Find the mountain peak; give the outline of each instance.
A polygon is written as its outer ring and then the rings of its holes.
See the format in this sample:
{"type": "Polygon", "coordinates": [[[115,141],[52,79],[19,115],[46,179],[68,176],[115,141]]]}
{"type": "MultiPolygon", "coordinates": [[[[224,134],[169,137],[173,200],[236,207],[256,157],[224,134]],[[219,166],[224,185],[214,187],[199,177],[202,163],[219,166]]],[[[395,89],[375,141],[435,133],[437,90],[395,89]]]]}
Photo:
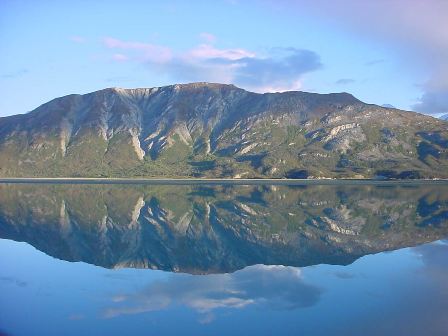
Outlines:
{"type": "Polygon", "coordinates": [[[158,87],[129,89],[113,87],[83,95],[72,95],[55,99],[20,117],[8,117],[0,119],[0,176],[92,176],[243,177],[298,178],[371,177],[382,176],[402,178],[411,177],[448,177],[448,130],[445,122],[426,116],[364,103],[347,93],[318,94],[299,91],[262,94],[246,91],[230,84],[199,82],[158,87]]]}
{"type": "Polygon", "coordinates": [[[108,93],[121,95],[122,96],[139,96],[151,94],[160,91],[164,92],[167,90],[173,90],[176,92],[191,92],[196,90],[207,89],[212,91],[223,90],[234,90],[246,91],[231,84],[212,83],[206,82],[194,82],[192,83],[188,83],[174,84],[165,86],[144,88],[131,88],[111,87],[92,92],[86,95],[92,95],[104,93],[108,94],[108,93]]]}
{"type": "Polygon", "coordinates": [[[237,88],[235,85],[231,84],[227,84],[208,82],[194,82],[190,83],[176,84],[172,85],[176,88],[183,89],[188,89],[207,88],[215,89],[228,88],[237,88]]]}
{"type": "Polygon", "coordinates": [[[275,92],[269,92],[261,93],[255,92],[238,87],[233,84],[229,84],[210,82],[192,82],[190,83],[179,83],[165,86],[141,88],[133,88],[111,87],[88,93],[86,94],[92,94],[104,92],[109,92],[119,94],[139,94],[151,92],[154,93],[158,91],[170,90],[179,91],[186,91],[188,92],[200,89],[209,89],[213,91],[220,90],[237,90],[243,92],[247,92],[254,95],[267,95],[271,96],[288,95],[296,95],[314,97],[320,97],[324,100],[326,96],[330,99],[335,98],[339,100],[339,101],[344,100],[348,103],[362,103],[361,101],[348,92],[342,92],[328,93],[324,94],[311,92],[293,90],[289,91],[275,92]]]}

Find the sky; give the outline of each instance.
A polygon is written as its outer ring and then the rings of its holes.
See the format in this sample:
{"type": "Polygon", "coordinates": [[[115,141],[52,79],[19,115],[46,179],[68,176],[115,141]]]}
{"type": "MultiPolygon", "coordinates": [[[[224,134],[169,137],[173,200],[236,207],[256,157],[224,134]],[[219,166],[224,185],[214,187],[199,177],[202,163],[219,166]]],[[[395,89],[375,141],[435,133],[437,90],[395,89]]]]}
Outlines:
{"type": "Polygon", "coordinates": [[[25,113],[54,98],[74,93],[82,94],[109,87],[151,87],[200,81],[230,83],[248,90],[262,93],[295,90],[323,93],[334,92],[348,92],[367,103],[384,104],[437,116],[448,112],[448,0],[333,0],[279,0],[149,1],[137,0],[115,1],[0,0],[0,116],[25,113]]]}

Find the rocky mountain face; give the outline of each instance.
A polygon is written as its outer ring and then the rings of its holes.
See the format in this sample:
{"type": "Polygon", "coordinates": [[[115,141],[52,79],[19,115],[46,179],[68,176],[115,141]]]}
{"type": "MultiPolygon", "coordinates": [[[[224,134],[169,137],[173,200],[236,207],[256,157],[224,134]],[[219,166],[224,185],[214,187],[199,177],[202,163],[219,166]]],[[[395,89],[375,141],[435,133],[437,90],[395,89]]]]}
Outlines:
{"type": "Polygon", "coordinates": [[[71,95],[53,100],[26,114],[0,118],[0,176],[74,176],[97,177],[119,176],[170,177],[259,177],[282,178],[337,177],[448,178],[448,122],[419,114],[366,104],[346,93],[326,94],[295,92],[256,94],[228,84],[194,83],[146,89],[126,89],[110,88],[84,95],[71,95]]]}
{"type": "Polygon", "coordinates": [[[320,264],[347,264],[364,255],[406,247],[446,238],[448,234],[448,185],[434,185],[398,187],[367,185],[336,185],[284,186],[260,185],[247,186],[223,185],[173,185],[63,185],[1,184],[0,189],[0,238],[24,241],[52,256],[69,261],[82,261],[108,268],[127,267],[157,269],[198,274],[231,272],[255,264],[301,266],[320,264]]]}

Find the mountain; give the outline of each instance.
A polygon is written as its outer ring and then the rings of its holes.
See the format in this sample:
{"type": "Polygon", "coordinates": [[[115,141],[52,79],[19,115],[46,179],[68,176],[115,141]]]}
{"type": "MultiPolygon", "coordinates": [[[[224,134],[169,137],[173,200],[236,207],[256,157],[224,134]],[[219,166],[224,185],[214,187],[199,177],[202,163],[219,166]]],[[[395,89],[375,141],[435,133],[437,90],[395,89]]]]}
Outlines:
{"type": "Polygon", "coordinates": [[[382,104],[381,107],[390,108],[394,108],[396,107],[390,104],[382,104]]]}
{"type": "Polygon", "coordinates": [[[0,177],[57,176],[112,177],[221,177],[250,178],[259,177],[282,178],[337,177],[448,178],[448,123],[425,115],[366,104],[347,93],[320,94],[301,92],[270,93],[260,94],[249,92],[231,85],[204,83],[195,83],[145,89],[128,89],[110,88],[83,95],[71,95],[55,99],[26,114],[0,118],[0,177]]]}
{"type": "Polygon", "coordinates": [[[68,261],[81,261],[108,268],[124,267],[157,269],[198,274],[232,272],[253,264],[303,266],[321,264],[348,264],[365,255],[417,245],[446,238],[448,234],[448,185],[421,185],[423,186],[339,185],[279,186],[265,185],[144,185],[0,184],[0,238],[26,242],[49,255],[68,261]]]}
{"type": "Polygon", "coordinates": [[[448,114],[444,114],[446,115],[443,115],[439,118],[443,120],[448,120],[448,114]]]}

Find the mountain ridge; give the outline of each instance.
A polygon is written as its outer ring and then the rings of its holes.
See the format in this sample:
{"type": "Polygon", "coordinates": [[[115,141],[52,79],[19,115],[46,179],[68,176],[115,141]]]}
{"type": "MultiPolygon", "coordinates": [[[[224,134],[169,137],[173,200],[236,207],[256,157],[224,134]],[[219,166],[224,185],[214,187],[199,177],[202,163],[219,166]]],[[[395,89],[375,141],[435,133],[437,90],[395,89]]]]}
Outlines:
{"type": "Polygon", "coordinates": [[[381,177],[404,178],[448,178],[448,123],[416,113],[366,104],[348,93],[335,93],[323,94],[294,91],[278,93],[254,93],[229,84],[199,82],[151,88],[122,89],[113,87],[82,95],[73,94],[51,100],[26,114],[0,118],[0,176],[7,177],[59,176],[112,177],[199,177],[270,178],[347,177],[370,178],[381,177]]]}

